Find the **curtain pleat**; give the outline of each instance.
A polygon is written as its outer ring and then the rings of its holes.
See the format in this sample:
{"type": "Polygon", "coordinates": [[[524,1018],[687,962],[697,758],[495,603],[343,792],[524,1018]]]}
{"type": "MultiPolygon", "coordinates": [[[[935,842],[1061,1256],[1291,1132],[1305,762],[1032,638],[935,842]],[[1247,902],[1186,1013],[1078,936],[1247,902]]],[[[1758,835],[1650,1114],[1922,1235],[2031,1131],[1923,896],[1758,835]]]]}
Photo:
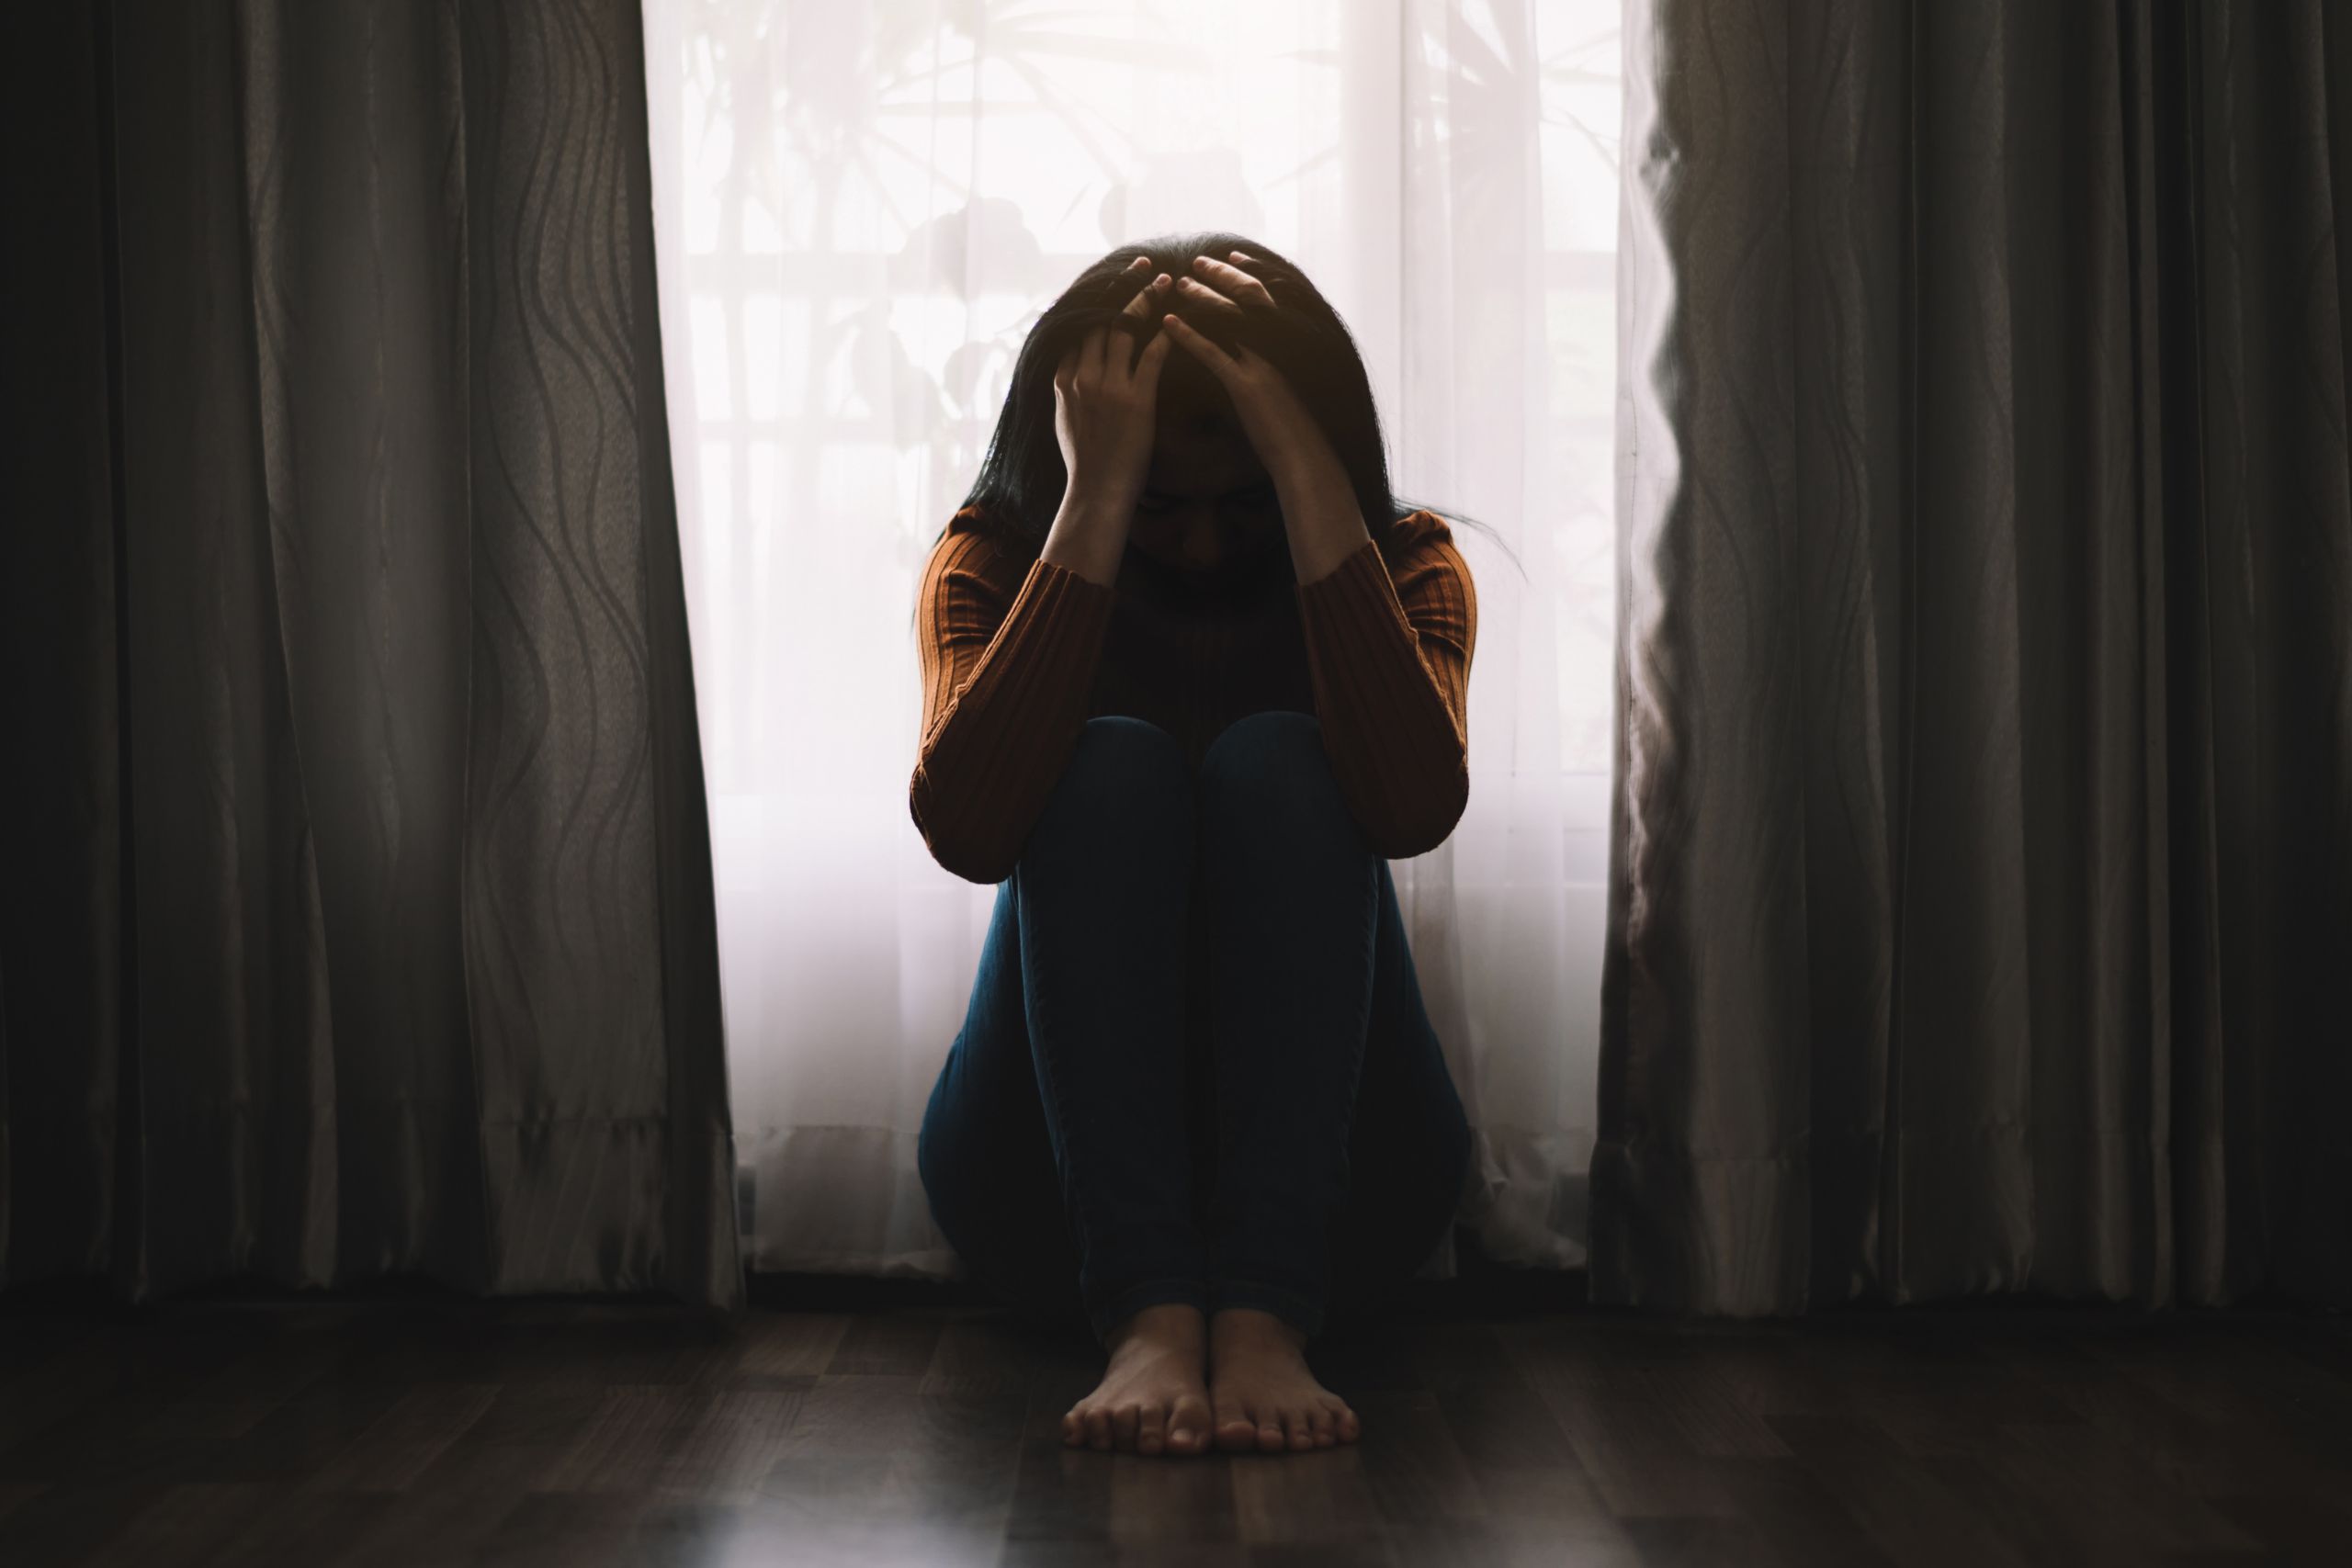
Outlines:
{"type": "Polygon", "coordinates": [[[2154,1303],[2231,1301],[2265,1286],[2337,1301],[2352,1294],[2352,1167],[2332,1126],[2352,1099],[2352,504],[2346,450],[2346,272],[2336,248],[2346,28],[2317,5],[1798,2],[1759,10],[1644,0],[1629,61],[1620,727],[1594,1218],[1595,1296],[1738,1314],[2023,1290],[2154,1303]]]}
{"type": "Polygon", "coordinates": [[[5,544],[11,616],[6,723],[14,753],[70,765],[10,785],[5,1041],[6,1280],[106,1269],[132,1297],[247,1273],[299,1286],[415,1271],[471,1290],[661,1290],[702,1302],[740,1300],[705,808],[668,463],[650,223],[640,31],[634,6],[256,4],[74,6],[15,67],[76,173],[12,172],[71,243],[48,281],[60,310],[9,373],[12,400],[29,408],[52,380],[71,393],[5,544]]]}

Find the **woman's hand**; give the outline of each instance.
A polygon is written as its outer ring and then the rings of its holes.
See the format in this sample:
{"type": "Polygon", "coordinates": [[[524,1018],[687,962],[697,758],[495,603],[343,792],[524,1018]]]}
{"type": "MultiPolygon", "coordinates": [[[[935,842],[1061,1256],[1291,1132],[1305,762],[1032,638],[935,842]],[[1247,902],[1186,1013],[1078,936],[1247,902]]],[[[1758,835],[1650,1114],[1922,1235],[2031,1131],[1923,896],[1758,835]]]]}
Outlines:
{"type": "MultiPolygon", "coordinates": [[[[1308,477],[1325,478],[1340,467],[1337,455],[1285,375],[1246,344],[1229,353],[1172,311],[1162,316],[1165,332],[1218,378],[1231,399],[1260,458],[1278,486],[1292,485],[1308,477]]],[[[1177,280],[1169,293],[1193,306],[1237,317],[1278,308],[1261,281],[1227,262],[1204,256],[1195,258],[1193,276],[1177,280]]],[[[1245,252],[1229,253],[1238,260],[1250,260],[1245,252]]]]}
{"type": "MultiPolygon", "coordinates": [[[[1156,399],[1160,368],[1170,351],[1168,334],[1150,331],[1151,318],[1168,295],[1171,279],[1160,273],[1143,285],[1123,312],[1142,329],[1132,336],[1121,323],[1097,327],[1062,357],[1054,378],[1057,399],[1056,431],[1068,475],[1064,506],[1080,500],[1089,511],[1124,521],[1132,512],[1142,491],[1154,446],[1156,399]],[[1136,354],[1134,340],[1148,333],[1152,340],[1136,354]]],[[[1138,255],[1129,267],[1130,276],[1149,271],[1151,258],[1138,255]]]]}
{"type": "MultiPolygon", "coordinates": [[[[1371,539],[1345,466],[1284,374],[1246,344],[1231,354],[1171,312],[1162,319],[1168,334],[1206,366],[1227,389],[1252,445],[1275,484],[1297,581],[1303,585],[1321,581],[1371,539]]],[[[1238,267],[1204,256],[1196,260],[1193,276],[1179,282],[1174,293],[1210,310],[1255,311],[1277,308],[1261,282],[1238,267]]],[[[1246,262],[1246,252],[1229,254],[1246,262]]]]}

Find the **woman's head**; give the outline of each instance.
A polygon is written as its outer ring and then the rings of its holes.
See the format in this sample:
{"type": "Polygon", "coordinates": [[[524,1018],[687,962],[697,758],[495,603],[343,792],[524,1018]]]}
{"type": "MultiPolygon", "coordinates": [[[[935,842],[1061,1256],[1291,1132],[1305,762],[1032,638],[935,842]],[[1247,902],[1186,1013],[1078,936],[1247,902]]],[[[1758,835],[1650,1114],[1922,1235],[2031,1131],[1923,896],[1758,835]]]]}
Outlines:
{"type": "MultiPolygon", "coordinates": [[[[1222,231],[1159,236],[1116,247],[1088,265],[1039,316],[1016,358],[1010,390],[978,474],[962,505],[979,508],[992,525],[1040,547],[1059,505],[1067,476],[1055,431],[1055,369],[1064,355],[1097,326],[1119,321],[1136,288],[1157,271],[1185,277],[1199,254],[1229,261],[1237,249],[1250,259],[1235,264],[1262,282],[1278,308],[1235,316],[1203,310],[1178,298],[1166,306],[1222,346],[1249,345],[1288,378],[1338,455],[1374,537],[1416,507],[1392,492],[1379,420],[1363,361],[1339,314],[1295,264],[1250,236],[1222,231]],[[1138,255],[1150,258],[1150,270],[1132,266],[1138,255]]],[[[1193,355],[1178,347],[1164,361],[1156,400],[1157,436],[1146,486],[1128,532],[1130,567],[1168,585],[1206,590],[1289,568],[1281,515],[1272,483],[1221,382],[1193,355]]]]}
{"type": "Polygon", "coordinates": [[[1127,575],[1159,594],[1238,595],[1250,586],[1267,586],[1285,575],[1288,564],[1283,526],[1272,478],[1259,457],[1223,388],[1198,360],[1173,347],[1162,367],[1156,401],[1153,453],[1128,530],[1127,575]]]}

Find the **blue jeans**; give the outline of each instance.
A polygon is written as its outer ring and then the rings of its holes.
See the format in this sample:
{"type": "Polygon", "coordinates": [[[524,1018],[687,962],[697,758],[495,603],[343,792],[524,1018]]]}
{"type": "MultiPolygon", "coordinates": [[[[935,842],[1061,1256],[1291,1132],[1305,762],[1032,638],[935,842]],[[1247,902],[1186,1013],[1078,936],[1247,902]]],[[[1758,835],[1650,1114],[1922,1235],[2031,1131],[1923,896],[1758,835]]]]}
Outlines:
{"type": "Polygon", "coordinates": [[[1388,867],[1348,812],[1312,714],[1272,709],[1236,720],[1210,745],[1196,773],[1171,734],[1130,716],[1091,718],[1000,892],[965,1019],[931,1095],[919,1142],[919,1166],[935,1221],[980,1287],[1050,1317],[1085,1322],[1099,1341],[1136,1310],[1165,1303],[1261,1308],[1316,1337],[1330,1305],[1366,1306],[1427,1262],[1451,1224],[1470,1154],[1466,1119],[1424,1010],[1388,867]]]}

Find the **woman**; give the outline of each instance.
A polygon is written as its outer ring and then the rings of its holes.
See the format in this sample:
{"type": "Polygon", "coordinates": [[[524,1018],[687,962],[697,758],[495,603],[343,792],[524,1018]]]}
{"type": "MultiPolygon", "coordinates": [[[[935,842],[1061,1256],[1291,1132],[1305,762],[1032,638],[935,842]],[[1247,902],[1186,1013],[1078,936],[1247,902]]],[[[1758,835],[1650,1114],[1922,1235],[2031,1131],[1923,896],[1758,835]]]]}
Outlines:
{"type": "Polygon", "coordinates": [[[1468,1131],[1418,989],[1386,860],[1426,852],[1448,835],[1467,801],[1464,706],[1476,620],[1471,578],[1444,523],[1425,509],[1398,516],[1365,370],[1344,325],[1295,265],[1240,236],[1213,232],[1119,248],[1085,271],[1032,328],[980,478],[930,553],[917,604],[925,716],[910,809],[942,866],[1000,890],[965,1022],[933,1089],[920,1137],[920,1168],[936,1221],[974,1279],[1014,1301],[1084,1322],[1110,1354],[1102,1382],[1063,1418],[1064,1442],[1146,1453],[1323,1448],[1357,1439],[1357,1416],[1312,1375],[1302,1351],[1333,1308],[1355,1307],[1417,1271],[1445,1235],[1466,1172],[1468,1131]]]}

